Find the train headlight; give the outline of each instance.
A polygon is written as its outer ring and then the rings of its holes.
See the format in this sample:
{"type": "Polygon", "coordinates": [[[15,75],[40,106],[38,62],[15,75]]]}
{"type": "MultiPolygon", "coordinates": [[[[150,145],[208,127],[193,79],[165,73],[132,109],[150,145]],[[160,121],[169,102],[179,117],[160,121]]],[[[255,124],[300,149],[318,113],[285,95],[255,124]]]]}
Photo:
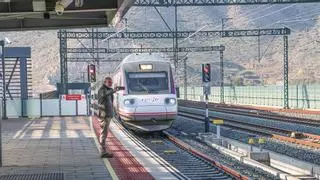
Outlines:
{"type": "Polygon", "coordinates": [[[132,105],[136,102],[135,101],[134,99],[127,99],[125,100],[124,101],[124,105],[132,105]]]}
{"type": "Polygon", "coordinates": [[[166,98],[165,101],[165,103],[171,105],[175,105],[176,103],[176,99],[174,98],[166,98]]]}

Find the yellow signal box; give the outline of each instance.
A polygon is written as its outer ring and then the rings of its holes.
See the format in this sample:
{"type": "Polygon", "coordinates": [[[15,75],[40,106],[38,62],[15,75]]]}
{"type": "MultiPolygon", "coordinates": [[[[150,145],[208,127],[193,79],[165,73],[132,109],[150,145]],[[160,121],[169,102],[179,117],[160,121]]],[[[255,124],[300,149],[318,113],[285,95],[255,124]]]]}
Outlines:
{"type": "Polygon", "coordinates": [[[216,125],[220,125],[224,123],[225,122],[221,119],[214,119],[213,118],[212,123],[216,125]]]}
{"type": "Polygon", "coordinates": [[[260,144],[264,144],[265,143],[265,139],[263,138],[259,138],[258,143],[260,144]]]}
{"type": "Polygon", "coordinates": [[[249,138],[248,144],[249,143],[250,144],[254,144],[255,142],[256,141],[252,138],[249,138]]]}

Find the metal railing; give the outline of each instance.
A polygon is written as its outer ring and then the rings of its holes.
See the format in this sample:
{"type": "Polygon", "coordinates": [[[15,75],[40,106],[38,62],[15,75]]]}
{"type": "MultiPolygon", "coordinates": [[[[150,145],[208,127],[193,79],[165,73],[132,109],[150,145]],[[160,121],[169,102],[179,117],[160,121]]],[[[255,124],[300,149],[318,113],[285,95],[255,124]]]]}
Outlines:
{"type": "MultiPolygon", "coordinates": [[[[228,104],[258,105],[265,106],[272,106],[283,107],[283,86],[279,85],[272,85],[268,86],[224,86],[224,102],[228,104]]],[[[309,85],[289,85],[289,108],[308,109],[320,109],[320,84],[313,84],[309,85]]],[[[202,87],[187,87],[187,95],[186,99],[191,100],[202,101],[204,100],[203,91],[202,87]]],[[[209,95],[209,102],[215,102],[220,103],[220,87],[211,87],[211,95],[209,95]]],[[[180,87],[180,99],[185,99],[184,87],[180,87]]]]}
{"type": "MultiPolygon", "coordinates": [[[[36,117],[57,116],[84,116],[89,115],[89,108],[88,99],[76,100],[52,99],[45,99],[33,98],[35,99],[21,100],[19,99],[7,100],[7,114],[8,118],[23,117],[36,117]]],[[[1,104],[2,106],[2,101],[1,104]]],[[[1,114],[2,116],[2,111],[1,114]]]]}

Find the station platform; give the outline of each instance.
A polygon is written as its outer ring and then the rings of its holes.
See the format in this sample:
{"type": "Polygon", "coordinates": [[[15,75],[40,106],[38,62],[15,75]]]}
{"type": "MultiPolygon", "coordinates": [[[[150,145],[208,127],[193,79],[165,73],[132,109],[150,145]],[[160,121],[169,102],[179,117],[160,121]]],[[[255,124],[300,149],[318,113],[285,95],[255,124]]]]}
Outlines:
{"type": "MultiPolygon", "coordinates": [[[[114,179],[119,179],[128,180],[126,179],[135,180],[169,179],[186,179],[180,172],[159,156],[152,151],[152,150],[145,146],[135,137],[126,132],[127,130],[122,126],[114,120],[112,120],[109,127],[108,136],[106,146],[107,150],[113,153],[114,157],[113,158],[105,159],[104,160],[108,169],[112,174],[114,179]]],[[[100,134],[100,129],[99,120],[96,116],[91,117],[92,128],[96,135],[98,138],[100,134]]],[[[98,140],[95,138],[96,143],[98,144],[98,140]]]]}
{"type": "Polygon", "coordinates": [[[103,180],[112,179],[112,176],[106,168],[103,159],[99,158],[99,153],[94,141],[94,135],[91,130],[89,117],[51,117],[50,118],[32,119],[13,119],[3,120],[3,125],[2,130],[3,140],[2,144],[3,150],[3,166],[0,170],[0,179],[9,179],[14,177],[17,179],[42,179],[71,180],[75,179],[80,180],[103,180]]]}
{"type": "Polygon", "coordinates": [[[113,158],[100,158],[99,145],[97,139],[100,134],[100,128],[98,119],[94,117],[86,117],[51,117],[36,119],[15,119],[3,120],[3,140],[2,144],[3,150],[3,167],[0,167],[0,179],[5,180],[14,177],[18,179],[30,179],[75,180],[85,180],[130,179],[134,180],[169,179],[177,179],[172,172],[179,173],[174,167],[172,167],[162,159],[153,154],[147,149],[136,142],[133,138],[128,136],[115,122],[111,122],[106,145],[108,150],[112,152],[114,156],[113,158]]]}

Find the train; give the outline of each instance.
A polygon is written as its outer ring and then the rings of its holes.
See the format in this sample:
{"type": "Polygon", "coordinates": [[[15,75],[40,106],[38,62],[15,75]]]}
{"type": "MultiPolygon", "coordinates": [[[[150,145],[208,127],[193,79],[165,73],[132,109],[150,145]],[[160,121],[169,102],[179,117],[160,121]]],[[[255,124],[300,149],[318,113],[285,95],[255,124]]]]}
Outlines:
{"type": "Polygon", "coordinates": [[[174,75],[171,66],[170,61],[161,54],[157,53],[141,53],[137,54],[131,54],[125,57],[115,70],[115,71],[112,77],[114,87],[120,86],[125,88],[115,93],[113,103],[115,117],[126,127],[135,131],[152,132],[162,131],[166,129],[170,128],[177,115],[177,98],[174,81],[174,75]]]}

